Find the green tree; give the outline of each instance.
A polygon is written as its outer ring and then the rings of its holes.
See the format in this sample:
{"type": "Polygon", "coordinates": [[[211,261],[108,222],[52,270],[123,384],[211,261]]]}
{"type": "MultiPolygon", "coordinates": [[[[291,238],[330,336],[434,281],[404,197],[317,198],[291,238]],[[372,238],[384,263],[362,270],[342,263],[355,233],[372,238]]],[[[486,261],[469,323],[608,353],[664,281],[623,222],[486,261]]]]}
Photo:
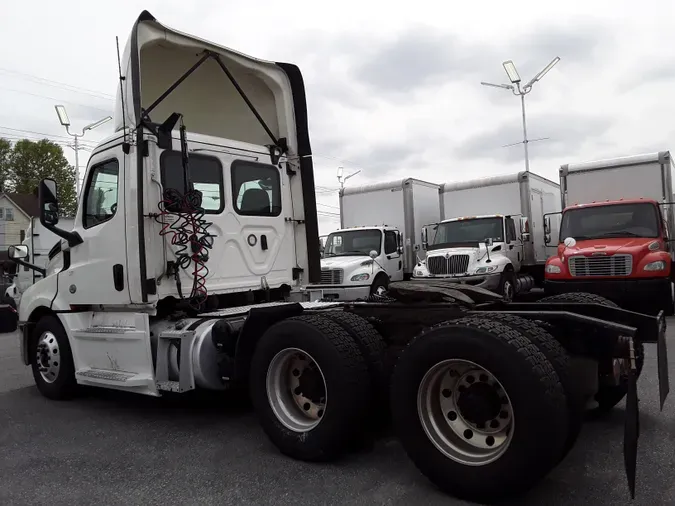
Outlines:
{"type": "Polygon", "coordinates": [[[54,179],[57,183],[59,204],[62,214],[71,216],[75,214],[77,203],[75,184],[75,168],[70,165],[64,155],[63,150],[60,146],[48,140],[32,141],[25,139],[15,143],[9,156],[8,171],[8,188],[17,193],[34,193],[41,179],[48,178],[54,179]]]}
{"type": "Polygon", "coordinates": [[[7,139],[0,138],[0,192],[6,191],[10,189],[9,178],[9,166],[12,149],[11,143],[7,139]]]}

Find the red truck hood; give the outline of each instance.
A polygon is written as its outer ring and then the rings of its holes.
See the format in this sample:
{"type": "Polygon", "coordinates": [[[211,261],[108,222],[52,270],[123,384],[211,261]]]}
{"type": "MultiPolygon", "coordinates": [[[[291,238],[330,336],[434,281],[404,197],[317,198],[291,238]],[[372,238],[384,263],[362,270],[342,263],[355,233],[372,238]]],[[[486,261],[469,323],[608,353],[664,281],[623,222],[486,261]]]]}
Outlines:
{"type": "Polygon", "coordinates": [[[567,247],[563,244],[559,244],[558,251],[559,256],[566,255],[574,255],[581,254],[588,256],[594,253],[604,253],[608,255],[613,255],[620,252],[623,253],[635,254],[643,250],[651,243],[659,240],[655,238],[604,238],[600,239],[578,240],[574,247],[567,247]]]}

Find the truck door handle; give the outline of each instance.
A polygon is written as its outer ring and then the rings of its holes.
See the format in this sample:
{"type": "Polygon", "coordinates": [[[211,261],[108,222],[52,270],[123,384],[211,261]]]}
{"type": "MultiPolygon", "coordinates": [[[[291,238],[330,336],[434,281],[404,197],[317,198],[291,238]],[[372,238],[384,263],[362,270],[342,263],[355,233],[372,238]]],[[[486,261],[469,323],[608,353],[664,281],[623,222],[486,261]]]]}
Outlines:
{"type": "Polygon", "coordinates": [[[260,238],[261,246],[262,250],[264,251],[268,249],[268,244],[266,235],[262,234],[260,238]]]}

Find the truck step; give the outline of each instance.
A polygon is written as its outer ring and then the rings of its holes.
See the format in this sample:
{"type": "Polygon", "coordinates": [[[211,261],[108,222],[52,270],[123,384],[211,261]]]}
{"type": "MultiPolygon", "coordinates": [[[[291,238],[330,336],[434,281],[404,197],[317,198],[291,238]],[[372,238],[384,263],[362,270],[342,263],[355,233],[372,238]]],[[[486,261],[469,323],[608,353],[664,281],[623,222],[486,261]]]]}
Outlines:
{"type": "Polygon", "coordinates": [[[117,385],[127,387],[146,386],[152,383],[152,379],[149,375],[139,374],[128,372],[90,368],[76,371],[77,382],[100,385],[117,385]]]}

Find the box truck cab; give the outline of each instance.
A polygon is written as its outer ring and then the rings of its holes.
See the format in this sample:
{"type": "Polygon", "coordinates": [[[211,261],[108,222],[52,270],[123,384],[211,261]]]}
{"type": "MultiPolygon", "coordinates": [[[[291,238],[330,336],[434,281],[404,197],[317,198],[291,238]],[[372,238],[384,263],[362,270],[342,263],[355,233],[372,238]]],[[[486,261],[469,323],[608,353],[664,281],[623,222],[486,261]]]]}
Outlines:
{"type": "Polygon", "coordinates": [[[336,231],[328,235],[321,263],[321,283],[311,288],[323,290],[323,298],[342,300],[354,300],[385,293],[390,281],[399,281],[404,279],[402,236],[398,229],[391,227],[354,227],[336,231]]]}
{"type": "Polygon", "coordinates": [[[543,284],[545,263],[548,256],[544,235],[544,214],[560,210],[560,190],[558,184],[531,172],[520,172],[512,174],[444,184],[439,188],[439,203],[443,221],[424,227],[423,236],[423,246],[427,249],[426,260],[418,263],[413,276],[445,278],[455,282],[471,284],[495,291],[510,300],[517,294],[530,290],[533,286],[543,284]]]}
{"type": "Polygon", "coordinates": [[[533,276],[520,273],[523,259],[523,241],[529,240],[526,219],[499,215],[454,218],[423,229],[423,243],[427,252],[426,261],[418,263],[415,270],[415,277],[449,278],[456,282],[474,285],[494,291],[503,295],[505,299],[511,300],[516,293],[529,290],[534,284],[533,276]]]}
{"type": "Polygon", "coordinates": [[[545,290],[549,295],[574,291],[586,291],[602,295],[623,306],[638,309],[663,310],[668,314],[673,314],[673,296],[671,278],[673,254],[671,242],[673,235],[673,208],[669,203],[672,193],[672,162],[669,152],[657,153],[563,166],[560,172],[563,201],[567,205],[563,210],[559,236],[546,236],[550,242],[557,240],[557,253],[547,260],[545,290]]]}

